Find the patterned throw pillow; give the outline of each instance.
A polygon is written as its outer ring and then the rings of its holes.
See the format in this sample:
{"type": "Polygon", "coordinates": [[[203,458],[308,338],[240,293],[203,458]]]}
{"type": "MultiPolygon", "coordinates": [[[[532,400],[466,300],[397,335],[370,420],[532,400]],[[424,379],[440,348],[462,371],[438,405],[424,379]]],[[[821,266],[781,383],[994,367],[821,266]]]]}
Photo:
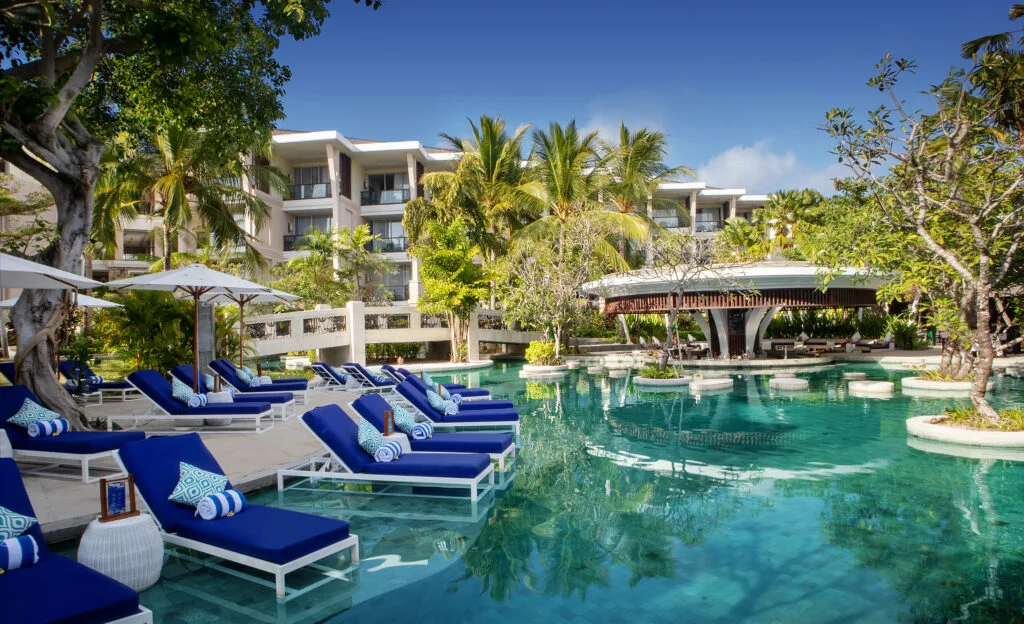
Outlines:
{"type": "Polygon", "coordinates": [[[405,409],[400,406],[395,405],[393,407],[395,427],[404,433],[411,435],[413,427],[416,425],[416,421],[414,417],[408,413],[405,409]]]}
{"type": "Polygon", "coordinates": [[[185,462],[180,462],[180,475],[179,480],[174,490],[168,498],[173,501],[194,507],[206,496],[223,492],[227,485],[228,480],[226,476],[201,469],[185,462]]]}
{"type": "Polygon", "coordinates": [[[340,368],[331,366],[331,368],[338,377],[338,381],[342,384],[348,384],[349,375],[340,368]]]}
{"type": "Polygon", "coordinates": [[[21,535],[37,522],[35,518],[23,515],[6,508],[0,506],[0,540],[5,540],[15,538],[21,535]]]}
{"type": "Polygon", "coordinates": [[[451,393],[442,385],[438,385],[439,392],[441,397],[446,401],[453,399],[451,393]]]}
{"type": "Polygon", "coordinates": [[[21,407],[15,415],[10,418],[8,422],[26,428],[37,422],[55,420],[61,418],[60,414],[44,407],[35,402],[30,399],[26,398],[21,407]]]}
{"type": "Polygon", "coordinates": [[[427,389],[427,398],[430,405],[437,413],[443,415],[445,408],[444,401],[441,396],[432,390],[427,389]]]}
{"type": "Polygon", "coordinates": [[[190,400],[195,394],[190,386],[175,377],[176,378],[172,378],[172,396],[180,402],[188,406],[190,400]]]}
{"type": "Polygon", "coordinates": [[[213,392],[215,387],[215,380],[213,375],[207,374],[203,374],[202,379],[203,379],[203,383],[207,392],[213,392]]]}
{"type": "Polygon", "coordinates": [[[428,388],[436,388],[436,384],[432,378],[425,370],[422,374],[422,380],[428,388]]]}
{"type": "Polygon", "coordinates": [[[236,375],[241,382],[247,386],[250,385],[253,378],[253,375],[244,370],[234,367],[236,375]]]}
{"type": "Polygon", "coordinates": [[[384,437],[373,425],[366,420],[361,418],[358,425],[358,442],[360,447],[370,455],[374,456],[377,451],[384,443],[384,437]]]}

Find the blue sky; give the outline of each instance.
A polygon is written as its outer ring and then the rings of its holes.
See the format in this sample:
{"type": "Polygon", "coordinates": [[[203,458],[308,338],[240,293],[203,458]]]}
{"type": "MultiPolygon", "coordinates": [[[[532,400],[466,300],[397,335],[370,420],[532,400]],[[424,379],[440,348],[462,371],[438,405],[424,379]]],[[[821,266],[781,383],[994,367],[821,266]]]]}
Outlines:
{"type": "Polygon", "coordinates": [[[829,151],[832,141],[818,129],[828,108],[839,106],[865,110],[880,103],[879,94],[864,86],[879,59],[887,52],[918,61],[919,75],[905,85],[906,98],[925,103],[918,94],[959,62],[958,45],[977,36],[1009,29],[1008,2],[991,0],[865,1],[689,2],[682,0],[389,0],[376,12],[345,0],[336,0],[320,38],[283,44],[279,56],[294,72],[284,101],[286,116],[279,126],[299,130],[334,129],[349,137],[389,140],[418,139],[428,145],[439,145],[438,133],[468,134],[467,116],[502,115],[513,125],[532,121],[536,127],[575,118],[581,126],[603,130],[616,128],[620,120],[669,132],[672,163],[696,168],[705,182],[717,186],[743,186],[751,193],[767,193],[785,187],[812,186],[828,191],[829,178],[842,172],[829,151]]]}

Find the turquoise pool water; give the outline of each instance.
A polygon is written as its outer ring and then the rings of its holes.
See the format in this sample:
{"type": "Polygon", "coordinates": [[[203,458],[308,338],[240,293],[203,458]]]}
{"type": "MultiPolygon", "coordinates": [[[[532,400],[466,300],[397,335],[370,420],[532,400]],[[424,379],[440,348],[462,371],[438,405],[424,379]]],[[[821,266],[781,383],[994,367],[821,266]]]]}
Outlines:
{"type": "MultiPolygon", "coordinates": [[[[768,377],[736,376],[734,390],[722,394],[640,393],[626,381],[573,371],[560,383],[531,383],[518,378],[518,366],[500,365],[491,370],[454,377],[515,401],[522,416],[522,446],[514,479],[507,488],[485,499],[475,512],[468,502],[374,497],[356,493],[262,491],[249,500],[346,518],[360,537],[363,562],[356,572],[338,563],[335,580],[281,606],[274,601],[273,591],[175,557],[169,559],[161,582],[141,596],[160,622],[330,622],[334,623],[461,622],[1024,622],[1024,464],[996,459],[965,459],[909,446],[904,421],[909,416],[939,412],[956,401],[895,396],[885,399],[848,397],[842,371],[864,370],[870,379],[896,380],[907,373],[872,367],[835,367],[811,373],[809,393],[781,393],[768,389],[768,377]]],[[[998,377],[994,395],[1002,405],[1024,402],[1024,381],[998,377]]],[[[296,585],[324,577],[301,573],[288,581],[296,585]]]]}

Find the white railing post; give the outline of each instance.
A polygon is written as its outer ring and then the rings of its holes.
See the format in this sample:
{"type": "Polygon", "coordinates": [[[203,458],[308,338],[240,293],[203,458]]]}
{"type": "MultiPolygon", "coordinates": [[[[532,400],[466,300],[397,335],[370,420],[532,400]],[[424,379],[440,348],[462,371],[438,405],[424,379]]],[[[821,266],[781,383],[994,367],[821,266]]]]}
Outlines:
{"type": "Polygon", "coordinates": [[[346,306],[348,316],[347,325],[350,339],[349,350],[349,360],[355,362],[365,365],[366,361],[365,305],[365,303],[360,301],[349,301],[346,306]]]}

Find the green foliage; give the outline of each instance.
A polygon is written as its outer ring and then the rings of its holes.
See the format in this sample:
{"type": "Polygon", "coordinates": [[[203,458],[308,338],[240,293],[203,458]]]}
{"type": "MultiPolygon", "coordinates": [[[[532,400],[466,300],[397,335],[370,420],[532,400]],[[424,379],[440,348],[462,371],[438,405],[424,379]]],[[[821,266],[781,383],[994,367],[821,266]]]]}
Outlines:
{"type": "Polygon", "coordinates": [[[192,360],[193,326],[193,310],[190,302],[175,299],[171,293],[155,291],[132,290],[112,298],[125,307],[101,310],[96,313],[95,330],[104,347],[104,351],[115,353],[120,357],[131,362],[134,369],[155,369],[165,373],[177,365],[192,360]]]}
{"type": "Polygon", "coordinates": [[[859,321],[853,311],[841,309],[829,309],[827,310],[814,310],[792,311],[792,320],[785,314],[778,314],[773,318],[765,332],[765,337],[770,339],[779,338],[793,338],[805,332],[810,338],[827,339],[847,339],[859,332],[864,339],[882,338],[887,331],[886,327],[890,317],[865,312],[859,321]]]}
{"type": "Polygon", "coordinates": [[[810,217],[823,200],[821,194],[811,188],[801,190],[784,190],[771,194],[768,201],[762,209],[754,212],[755,223],[763,234],[757,250],[762,257],[780,253],[788,259],[801,260],[806,258],[808,248],[803,225],[810,221],[810,217]]]}
{"type": "Polygon", "coordinates": [[[532,341],[526,349],[524,355],[530,365],[551,366],[559,365],[563,363],[563,359],[557,354],[554,342],[548,341],[532,341]]]}
{"type": "Polygon", "coordinates": [[[765,243],[765,231],[755,226],[743,217],[734,217],[726,220],[725,225],[715,241],[715,251],[720,260],[724,262],[738,262],[755,260],[763,258],[764,254],[763,247],[765,243]]]}
{"type": "Polygon", "coordinates": [[[366,345],[366,350],[367,358],[371,360],[384,361],[395,361],[399,356],[407,360],[416,358],[423,344],[419,343],[375,343],[366,345]]]}
{"type": "Polygon", "coordinates": [[[48,193],[42,192],[31,193],[26,198],[19,198],[15,196],[19,188],[10,174],[0,174],[0,219],[5,220],[5,227],[0,232],[0,252],[23,257],[35,253],[38,249],[45,248],[59,236],[53,223],[41,217],[40,213],[48,207],[53,205],[53,199],[48,193]]]}
{"type": "Polygon", "coordinates": [[[891,316],[886,320],[885,331],[886,334],[891,334],[894,342],[897,348],[901,349],[907,344],[913,345],[917,339],[919,325],[912,319],[899,316],[891,316]]]}
{"type": "Polygon", "coordinates": [[[625,317],[627,326],[634,341],[638,341],[639,337],[643,337],[647,340],[653,337],[656,337],[663,341],[667,339],[665,323],[663,316],[659,314],[627,314],[625,317]]]}
{"type": "Polygon", "coordinates": [[[661,370],[657,365],[650,364],[639,370],[638,375],[650,379],[674,379],[682,376],[672,367],[668,366],[661,370]]]}
{"type": "Polygon", "coordinates": [[[974,429],[1013,432],[1024,431],[1024,408],[1017,407],[998,411],[999,421],[995,422],[981,414],[975,406],[964,406],[950,409],[945,412],[947,424],[974,429]]]}

